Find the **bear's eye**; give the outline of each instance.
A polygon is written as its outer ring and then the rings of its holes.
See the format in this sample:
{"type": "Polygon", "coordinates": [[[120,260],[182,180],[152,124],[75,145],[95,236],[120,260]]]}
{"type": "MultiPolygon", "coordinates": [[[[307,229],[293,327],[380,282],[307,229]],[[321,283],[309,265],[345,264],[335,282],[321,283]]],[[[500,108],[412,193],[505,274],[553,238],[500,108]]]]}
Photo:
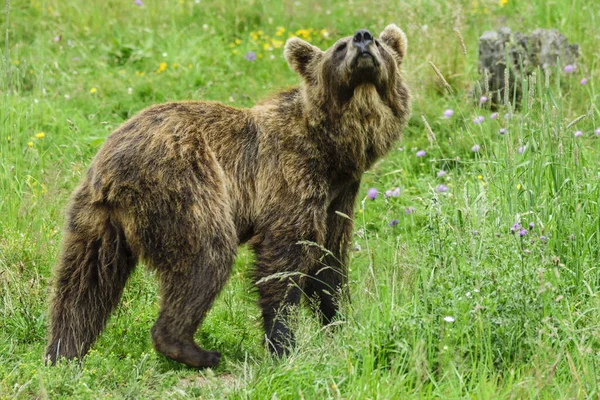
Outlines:
{"type": "Polygon", "coordinates": [[[337,47],[335,51],[338,52],[340,52],[347,48],[347,43],[343,43],[341,44],[337,47]]]}

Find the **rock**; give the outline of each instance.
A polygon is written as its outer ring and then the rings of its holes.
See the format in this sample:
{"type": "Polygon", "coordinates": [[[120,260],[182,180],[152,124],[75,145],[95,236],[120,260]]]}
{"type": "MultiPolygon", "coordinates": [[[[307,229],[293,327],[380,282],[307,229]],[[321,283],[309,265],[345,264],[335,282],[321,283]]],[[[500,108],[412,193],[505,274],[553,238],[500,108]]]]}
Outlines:
{"type": "Polygon", "coordinates": [[[476,95],[484,94],[491,100],[492,106],[504,103],[506,86],[508,82],[508,91],[506,99],[513,104],[519,105],[522,95],[522,87],[520,83],[539,67],[544,69],[554,67],[560,62],[560,65],[575,64],[579,56],[579,46],[575,44],[569,44],[567,38],[555,29],[536,29],[528,36],[518,32],[512,33],[511,28],[503,27],[495,31],[485,31],[479,39],[479,71],[482,75],[481,82],[481,89],[476,95]],[[508,79],[504,79],[507,69],[509,73],[508,79]]]}

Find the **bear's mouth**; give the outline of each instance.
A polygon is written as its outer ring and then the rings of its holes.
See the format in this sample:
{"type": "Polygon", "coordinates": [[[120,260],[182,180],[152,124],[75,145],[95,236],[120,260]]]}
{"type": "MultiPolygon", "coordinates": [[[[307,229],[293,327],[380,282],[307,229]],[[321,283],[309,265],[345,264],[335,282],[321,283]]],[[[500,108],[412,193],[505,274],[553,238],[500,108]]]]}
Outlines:
{"type": "Polygon", "coordinates": [[[379,66],[379,62],[377,58],[374,54],[367,50],[363,50],[362,52],[358,52],[354,58],[353,62],[353,66],[358,69],[367,69],[376,68],[379,66]]]}

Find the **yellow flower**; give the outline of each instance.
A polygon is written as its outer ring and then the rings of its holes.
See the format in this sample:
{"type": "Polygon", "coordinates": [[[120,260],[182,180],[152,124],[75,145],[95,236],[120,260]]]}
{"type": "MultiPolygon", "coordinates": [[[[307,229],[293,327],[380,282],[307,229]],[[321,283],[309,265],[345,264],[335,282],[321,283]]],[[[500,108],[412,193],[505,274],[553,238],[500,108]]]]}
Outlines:
{"type": "Polygon", "coordinates": [[[482,175],[478,175],[477,179],[478,177],[478,180],[483,180],[483,176],[482,175]]]}
{"type": "Polygon", "coordinates": [[[159,74],[163,72],[167,69],[167,63],[165,62],[161,62],[159,65],[159,67],[157,71],[158,74],[159,72],[159,74]]]}
{"type": "Polygon", "coordinates": [[[37,137],[35,138],[41,139],[45,137],[45,133],[44,132],[40,132],[35,135],[37,137]]]}
{"type": "Polygon", "coordinates": [[[93,94],[97,92],[97,88],[94,87],[90,89],[90,93],[91,93],[93,94]]]}
{"type": "Polygon", "coordinates": [[[188,68],[192,68],[194,66],[191,64],[192,63],[188,64],[188,68]]]}
{"type": "Polygon", "coordinates": [[[178,64],[177,63],[173,63],[172,66],[174,68],[178,68],[178,64]]]}
{"type": "Polygon", "coordinates": [[[235,43],[236,45],[240,45],[242,41],[239,39],[235,39],[235,43]]]}
{"type": "Polygon", "coordinates": [[[273,49],[270,44],[266,43],[263,44],[263,49],[266,51],[272,51],[273,49]]]}
{"type": "Polygon", "coordinates": [[[279,37],[283,36],[283,35],[285,32],[286,31],[284,27],[278,26],[275,35],[279,37]]]}
{"type": "Polygon", "coordinates": [[[8,136],[7,140],[10,141],[11,141],[11,136],[8,136]]]}
{"type": "Polygon", "coordinates": [[[233,51],[232,49],[232,54],[237,55],[238,53],[238,49],[234,49],[233,51]]]}
{"type": "Polygon", "coordinates": [[[30,141],[27,143],[30,148],[34,147],[33,146],[33,143],[34,142],[30,141]]]}
{"type": "Polygon", "coordinates": [[[502,7],[508,3],[508,0],[500,0],[500,2],[499,2],[501,7],[502,7]]]}
{"type": "Polygon", "coordinates": [[[327,30],[323,29],[320,30],[320,35],[324,38],[329,38],[329,32],[327,30]]]}
{"type": "Polygon", "coordinates": [[[520,190],[522,188],[521,184],[517,184],[517,190],[520,190]]]}
{"type": "Polygon", "coordinates": [[[301,37],[305,39],[307,39],[310,37],[312,30],[311,28],[307,29],[300,29],[295,32],[296,36],[301,37]]]}
{"type": "Polygon", "coordinates": [[[275,39],[271,39],[271,44],[273,48],[278,49],[282,47],[284,43],[283,41],[275,39]]]}

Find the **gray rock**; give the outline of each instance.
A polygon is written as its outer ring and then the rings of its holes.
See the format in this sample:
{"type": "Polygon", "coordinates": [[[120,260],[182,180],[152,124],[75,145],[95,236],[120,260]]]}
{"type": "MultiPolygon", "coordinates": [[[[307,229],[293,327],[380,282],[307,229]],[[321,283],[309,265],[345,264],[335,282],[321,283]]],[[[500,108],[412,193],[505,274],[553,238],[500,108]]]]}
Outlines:
{"type": "Polygon", "coordinates": [[[575,44],[569,44],[567,38],[555,29],[536,29],[529,35],[525,35],[519,32],[512,33],[511,28],[503,27],[495,31],[485,31],[479,39],[479,71],[482,76],[479,90],[474,93],[478,96],[485,93],[493,105],[503,104],[505,98],[513,104],[519,105],[522,95],[522,88],[520,83],[539,67],[544,69],[556,66],[559,62],[561,66],[569,64],[575,65],[579,56],[579,46],[575,44]],[[507,80],[504,76],[508,72],[507,80]]]}

